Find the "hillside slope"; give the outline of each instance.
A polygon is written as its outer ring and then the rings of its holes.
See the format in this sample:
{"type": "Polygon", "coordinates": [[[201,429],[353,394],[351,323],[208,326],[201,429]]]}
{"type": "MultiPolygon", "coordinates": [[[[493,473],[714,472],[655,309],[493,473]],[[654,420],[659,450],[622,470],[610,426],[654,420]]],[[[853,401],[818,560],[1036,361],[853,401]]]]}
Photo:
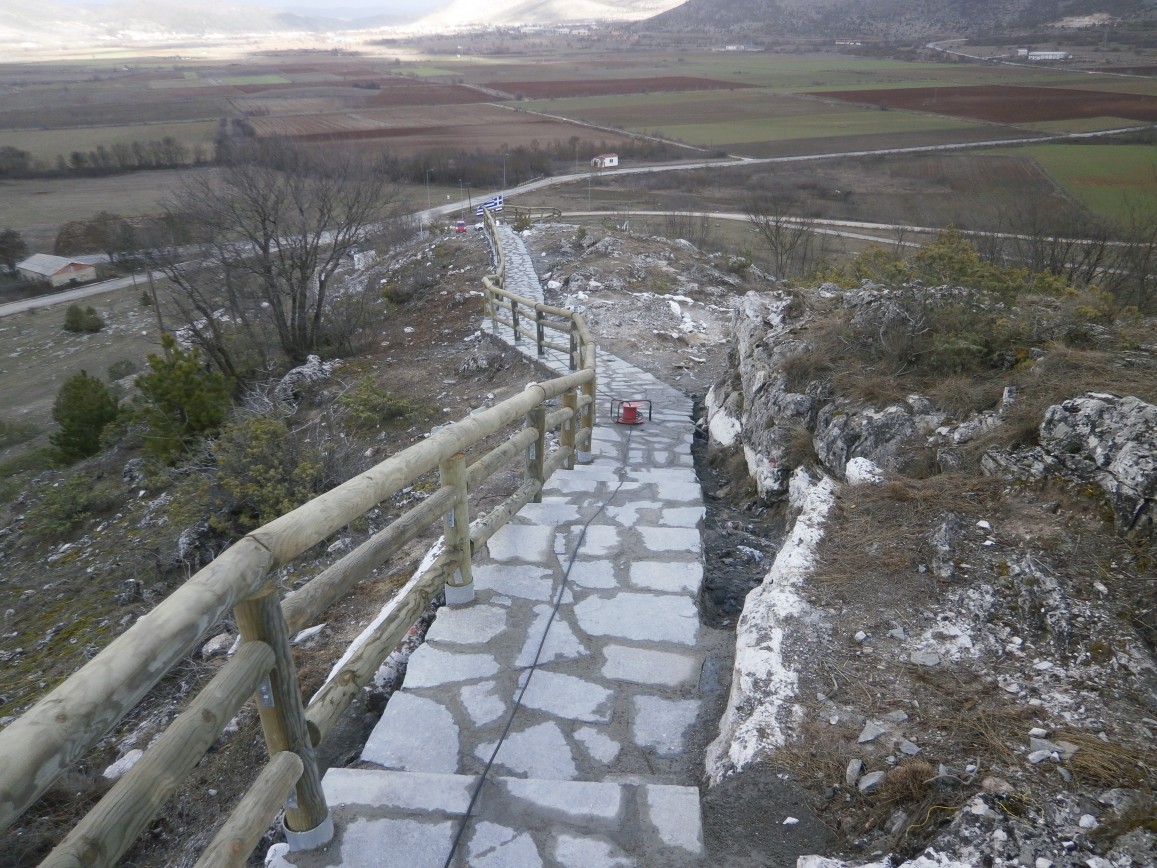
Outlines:
{"type": "Polygon", "coordinates": [[[645,23],[648,30],[713,32],[742,34],[831,38],[859,36],[892,39],[909,39],[951,35],[974,35],[1010,29],[1044,26],[1067,17],[1106,13],[1119,18],[1132,18],[1153,12],[1153,4],[1145,0],[717,0],[691,0],[645,23]]]}

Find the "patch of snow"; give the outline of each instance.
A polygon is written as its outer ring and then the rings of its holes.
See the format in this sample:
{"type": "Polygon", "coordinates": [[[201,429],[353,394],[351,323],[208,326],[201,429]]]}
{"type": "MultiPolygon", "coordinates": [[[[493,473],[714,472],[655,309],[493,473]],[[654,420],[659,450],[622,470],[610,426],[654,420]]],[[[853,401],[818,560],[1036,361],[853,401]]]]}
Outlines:
{"type": "Polygon", "coordinates": [[[102,773],[102,777],[108,780],[115,780],[122,776],[127,772],[143,757],[144,753],[143,749],[132,749],[122,757],[107,767],[102,773]]]}

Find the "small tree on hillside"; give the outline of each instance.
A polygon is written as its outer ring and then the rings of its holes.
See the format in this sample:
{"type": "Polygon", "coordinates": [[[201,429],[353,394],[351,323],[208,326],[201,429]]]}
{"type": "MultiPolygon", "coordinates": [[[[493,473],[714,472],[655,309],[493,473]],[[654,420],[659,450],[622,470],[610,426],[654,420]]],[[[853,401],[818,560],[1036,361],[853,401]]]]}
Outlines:
{"type": "Polygon", "coordinates": [[[59,392],[53,407],[53,418],[61,428],[49,438],[63,461],[71,462],[93,455],[99,450],[101,435],[107,425],[116,419],[118,408],[117,401],[99,379],[88,376],[84,370],[65,381],[59,392]]]}
{"type": "Polygon", "coordinates": [[[99,332],[105,325],[103,320],[93,307],[82,308],[78,305],[74,304],[67,309],[63,326],[64,330],[75,333],[92,333],[99,332]]]}
{"type": "Polygon", "coordinates": [[[18,231],[11,229],[2,229],[0,233],[0,263],[11,273],[15,272],[17,262],[24,258],[27,252],[27,245],[18,231]]]}
{"type": "Polygon", "coordinates": [[[164,356],[148,355],[149,370],[138,377],[135,383],[140,393],[135,403],[134,418],[144,426],[145,452],[166,463],[172,463],[200,436],[216,430],[224,421],[230,406],[231,387],[223,375],[208,369],[196,348],[191,351],[182,350],[171,335],[166,334],[162,340],[164,356]]]}

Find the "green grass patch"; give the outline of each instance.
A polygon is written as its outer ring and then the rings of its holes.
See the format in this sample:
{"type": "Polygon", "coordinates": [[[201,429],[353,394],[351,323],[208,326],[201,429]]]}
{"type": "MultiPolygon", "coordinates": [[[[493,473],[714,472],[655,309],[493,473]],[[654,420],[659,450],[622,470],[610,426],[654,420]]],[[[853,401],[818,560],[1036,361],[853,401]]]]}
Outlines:
{"type": "Polygon", "coordinates": [[[158,141],[169,136],[190,148],[200,145],[211,153],[213,137],[218,125],[216,121],[197,121],[170,123],[131,125],[58,130],[14,130],[4,132],[4,144],[27,151],[36,159],[52,162],[59,155],[67,159],[71,152],[92,150],[101,145],[108,147],[117,144],[130,144],[135,141],[158,141]]]}
{"type": "Polygon", "coordinates": [[[917,115],[901,112],[860,111],[830,113],[793,119],[789,122],[774,118],[728,123],[686,124],[665,126],[661,129],[664,135],[695,145],[710,146],[857,136],[877,134],[893,134],[966,128],[974,125],[959,120],[917,115]]]}
{"type": "Polygon", "coordinates": [[[222,77],[218,79],[222,84],[233,86],[285,84],[291,83],[291,79],[279,74],[257,74],[253,75],[249,75],[222,77]]]}
{"type": "Polygon", "coordinates": [[[1157,149],[1147,144],[1123,145],[1101,144],[1050,144],[1024,147],[1013,153],[1032,157],[1055,179],[1099,214],[1112,219],[1123,216],[1130,202],[1157,208],[1157,149]]]}
{"type": "Polygon", "coordinates": [[[1038,130],[1051,133],[1084,132],[1091,132],[1140,126],[1139,122],[1130,119],[1106,117],[1097,118],[1079,118],[1060,120],[1047,121],[1018,125],[1025,128],[1038,130]]]}

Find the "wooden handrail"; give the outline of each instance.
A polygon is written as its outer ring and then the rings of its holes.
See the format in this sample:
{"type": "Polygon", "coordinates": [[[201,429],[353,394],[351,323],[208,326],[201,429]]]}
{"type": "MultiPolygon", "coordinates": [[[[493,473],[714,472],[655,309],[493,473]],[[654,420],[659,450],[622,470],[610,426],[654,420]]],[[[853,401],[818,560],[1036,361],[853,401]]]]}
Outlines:
{"type": "Polygon", "coordinates": [[[500,300],[547,329],[570,331],[572,373],[535,383],[513,397],[432,433],[429,437],[247,535],[218,556],[73,675],[0,732],[0,831],[8,827],[143,699],[148,692],[202,642],[214,625],[233,610],[246,642],[138,762],[81,821],[50,858],[49,864],[114,865],[255,688],[271,760],[221,831],[200,865],[241,864],[292,790],[297,792],[285,814],[289,830],[304,833],[328,818],[312,751],[453,574],[469,584],[469,557],[527,503],[540,497],[544,482],[556,469],[571,467],[590,445],[596,380],[595,347],[586,323],[576,314],[505,291],[505,258],[492,214],[485,217],[496,251],[497,272],[482,279],[490,313],[500,300]],[[357,648],[303,709],[288,636],[320,618],[323,612],[411,540],[439,520],[446,522],[448,546],[390,600],[369,640],[357,648]],[[444,486],[280,602],[271,574],[438,466],[443,468],[444,486]],[[464,495],[523,454],[528,478],[509,498],[470,523],[464,495]],[[467,466],[460,454],[518,422],[526,426],[467,466]],[[545,433],[561,425],[560,449],[545,456],[545,433]],[[562,397],[564,408],[547,413],[544,403],[562,397]]]}

